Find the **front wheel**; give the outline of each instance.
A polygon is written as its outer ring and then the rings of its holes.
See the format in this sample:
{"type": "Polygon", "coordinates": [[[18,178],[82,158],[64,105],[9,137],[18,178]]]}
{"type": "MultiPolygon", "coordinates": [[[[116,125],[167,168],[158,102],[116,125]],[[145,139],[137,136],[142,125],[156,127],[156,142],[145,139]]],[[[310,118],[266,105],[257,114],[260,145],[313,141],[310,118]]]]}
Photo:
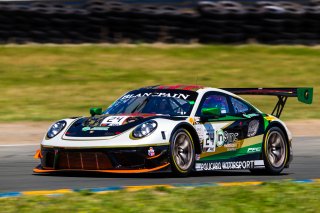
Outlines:
{"type": "Polygon", "coordinates": [[[285,136],[283,132],[280,128],[276,127],[271,127],[268,131],[265,137],[265,139],[263,145],[263,158],[265,166],[265,170],[251,170],[251,172],[258,174],[280,174],[281,172],[284,168],[288,159],[288,144],[285,136]]]}
{"type": "Polygon", "coordinates": [[[169,151],[172,171],[177,175],[180,176],[187,176],[192,170],[194,166],[195,160],[195,150],[193,141],[191,136],[187,130],[182,128],[176,131],[173,136],[170,145],[170,153],[169,151]]]}

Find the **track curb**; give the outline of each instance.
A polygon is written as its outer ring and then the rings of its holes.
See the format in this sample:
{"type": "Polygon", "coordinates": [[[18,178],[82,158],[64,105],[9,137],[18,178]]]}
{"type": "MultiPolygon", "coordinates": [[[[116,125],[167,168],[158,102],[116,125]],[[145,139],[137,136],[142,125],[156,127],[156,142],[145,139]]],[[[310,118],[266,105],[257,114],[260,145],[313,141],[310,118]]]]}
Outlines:
{"type": "MultiPolygon", "coordinates": [[[[133,186],[115,186],[107,187],[93,188],[71,189],[44,190],[31,191],[11,192],[0,193],[0,198],[9,198],[34,195],[32,196],[40,195],[53,196],[57,196],[66,194],[71,193],[85,191],[93,193],[105,193],[122,190],[135,191],[146,189],[151,189],[160,187],[161,188],[188,188],[218,186],[225,186],[223,187],[232,186],[243,186],[262,185],[269,182],[261,181],[249,181],[245,182],[220,182],[204,183],[182,184],[165,184],[155,185],[133,186]]],[[[287,181],[293,183],[320,183],[320,178],[318,179],[314,179],[286,180],[280,182],[285,182],[287,181]]]]}

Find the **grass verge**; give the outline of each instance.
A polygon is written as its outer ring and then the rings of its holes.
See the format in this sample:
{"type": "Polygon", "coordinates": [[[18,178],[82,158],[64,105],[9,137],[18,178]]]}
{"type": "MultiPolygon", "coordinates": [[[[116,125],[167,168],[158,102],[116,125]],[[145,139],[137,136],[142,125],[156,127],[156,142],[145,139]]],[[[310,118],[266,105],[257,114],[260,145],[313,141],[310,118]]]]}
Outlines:
{"type": "Polygon", "coordinates": [[[16,198],[0,199],[1,212],[54,212],[58,211],[85,212],[171,212],[223,212],[234,213],[279,212],[320,212],[320,183],[313,183],[305,184],[281,182],[277,183],[273,182],[257,186],[209,187],[200,187],[191,189],[181,188],[175,188],[171,189],[165,188],[158,188],[131,192],[123,190],[104,194],[93,194],[85,191],[52,197],[42,196],[28,196],[16,198]]]}
{"type": "MultiPolygon", "coordinates": [[[[66,46],[33,45],[19,46],[0,46],[0,85],[1,89],[0,102],[0,121],[22,121],[55,120],[60,118],[88,114],[89,107],[98,106],[105,108],[118,97],[129,90],[149,85],[166,84],[198,84],[215,87],[284,87],[313,86],[315,89],[314,104],[310,106],[304,105],[293,99],[289,100],[283,115],[284,119],[320,118],[318,92],[320,88],[320,59],[320,49],[316,47],[245,45],[241,46],[172,46],[168,45],[158,46],[132,45],[126,46],[120,45],[102,46],[104,45],[66,46]]],[[[252,97],[248,99],[266,112],[270,112],[277,101],[275,97],[252,97]]]]}

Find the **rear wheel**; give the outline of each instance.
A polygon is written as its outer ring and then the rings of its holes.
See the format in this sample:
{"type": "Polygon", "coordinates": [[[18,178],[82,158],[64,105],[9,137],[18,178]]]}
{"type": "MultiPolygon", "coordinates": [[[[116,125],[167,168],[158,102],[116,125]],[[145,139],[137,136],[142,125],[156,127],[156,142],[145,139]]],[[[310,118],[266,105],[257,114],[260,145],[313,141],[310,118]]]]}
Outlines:
{"type": "Polygon", "coordinates": [[[283,132],[280,128],[276,127],[271,127],[268,131],[265,137],[264,143],[263,146],[263,158],[265,166],[265,169],[261,170],[252,170],[250,171],[256,174],[279,174],[284,168],[288,159],[288,144],[285,136],[283,132]]]}
{"type": "Polygon", "coordinates": [[[173,136],[172,139],[170,146],[170,157],[171,167],[174,174],[180,176],[187,176],[192,170],[194,166],[195,160],[195,150],[193,141],[191,136],[187,130],[182,128],[176,131],[173,136]]]}

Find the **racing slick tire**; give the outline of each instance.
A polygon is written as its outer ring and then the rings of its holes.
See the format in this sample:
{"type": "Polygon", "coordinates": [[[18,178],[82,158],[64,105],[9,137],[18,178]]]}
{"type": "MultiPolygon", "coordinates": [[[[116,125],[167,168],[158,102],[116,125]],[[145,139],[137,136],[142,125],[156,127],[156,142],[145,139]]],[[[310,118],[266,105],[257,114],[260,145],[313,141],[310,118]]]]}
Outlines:
{"type": "Polygon", "coordinates": [[[254,174],[265,174],[276,175],[281,173],[281,172],[284,168],[288,159],[289,152],[288,143],[286,138],[282,130],[278,127],[271,127],[266,133],[263,145],[263,153],[262,153],[265,166],[265,169],[255,169],[249,170],[254,174]]]}
{"type": "Polygon", "coordinates": [[[188,176],[193,169],[194,168],[195,160],[195,149],[193,140],[190,134],[186,129],[182,128],[181,128],[176,131],[175,132],[172,137],[170,143],[169,155],[172,172],[177,176],[183,177],[188,176]]]}

